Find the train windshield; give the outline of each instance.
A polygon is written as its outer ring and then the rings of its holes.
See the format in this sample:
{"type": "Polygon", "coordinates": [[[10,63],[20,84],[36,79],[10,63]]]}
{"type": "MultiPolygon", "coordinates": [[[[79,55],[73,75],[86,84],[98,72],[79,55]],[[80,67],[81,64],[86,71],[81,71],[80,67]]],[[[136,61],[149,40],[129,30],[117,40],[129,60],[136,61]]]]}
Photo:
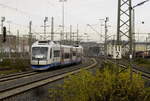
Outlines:
{"type": "Polygon", "coordinates": [[[49,47],[33,47],[32,50],[32,60],[47,60],[48,48],[49,47]]]}

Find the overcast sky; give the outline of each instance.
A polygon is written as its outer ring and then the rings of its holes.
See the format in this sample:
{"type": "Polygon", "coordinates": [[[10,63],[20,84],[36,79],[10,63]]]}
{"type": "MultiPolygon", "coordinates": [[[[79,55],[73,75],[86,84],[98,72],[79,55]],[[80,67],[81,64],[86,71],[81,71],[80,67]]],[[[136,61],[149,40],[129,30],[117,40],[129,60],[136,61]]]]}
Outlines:
{"type": "MultiPolygon", "coordinates": [[[[0,0],[0,16],[4,16],[6,17],[6,21],[11,21],[11,31],[15,33],[18,28],[22,34],[27,34],[28,32],[28,24],[31,19],[33,23],[33,32],[40,32],[44,29],[41,26],[43,25],[43,21],[45,16],[49,17],[48,25],[49,24],[50,26],[50,18],[53,16],[55,19],[55,31],[60,31],[59,25],[63,24],[62,23],[62,3],[57,0],[0,0]]],[[[73,30],[76,31],[76,27],[78,23],[79,27],[79,31],[81,34],[86,33],[88,33],[92,40],[98,41],[99,40],[99,36],[93,31],[88,27],[85,25],[89,24],[93,25],[93,26],[97,31],[101,32],[100,26],[100,22],[101,24],[103,22],[97,19],[104,19],[105,17],[109,17],[109,21],[108,24],[112,27],[109,27],[109,34],[112,35],[116,34],[117,18],[117,4],[118,0],[68,0],[65,4],[65,30],[69,32],[69,26],[73,24],[73,30]]],[[[148,2],[141,6],[136,8],[136,32],[139,32],[146,33],[150,32],[150,19],[149,21],[150,15],[149,11],[150,9],[150,2],[148,2]],[[143,24],[140,22],[144,21],[145,23],[143,24]]],[[[144,0],[132,0],[134,5],[144,0]]],[[[5,26],[8,26],[7,22],[6,24],[5,22],[5,26]]],[[[50,28],[48,28],[48,31],[50,31],[50,28]]]]}

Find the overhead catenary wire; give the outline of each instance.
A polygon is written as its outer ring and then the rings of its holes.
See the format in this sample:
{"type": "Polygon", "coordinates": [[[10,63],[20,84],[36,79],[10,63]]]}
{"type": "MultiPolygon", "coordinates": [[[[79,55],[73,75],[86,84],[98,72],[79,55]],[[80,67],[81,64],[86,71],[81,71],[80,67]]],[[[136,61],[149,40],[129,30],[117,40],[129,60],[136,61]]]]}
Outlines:
{"type": "Polygon", "coordinates": [[[143,1],[139,3],[132,7],[133,8],[137,8],[135,7],[140,6],[149,1],[150,1],[150,0],[146,0],[144,1],[143,1]]]}
{"type": "Polygon", "coordinates": [[[9,9],[20,13],[25,15],[30,16],[28,17],[35,16],[40,18],[44,18],[43,17],[37,14],[32,14],[28,12],[21,10],[17,8],[13,7],[0,3],[0,6],[4,8],[8,8],[9,9]]]}

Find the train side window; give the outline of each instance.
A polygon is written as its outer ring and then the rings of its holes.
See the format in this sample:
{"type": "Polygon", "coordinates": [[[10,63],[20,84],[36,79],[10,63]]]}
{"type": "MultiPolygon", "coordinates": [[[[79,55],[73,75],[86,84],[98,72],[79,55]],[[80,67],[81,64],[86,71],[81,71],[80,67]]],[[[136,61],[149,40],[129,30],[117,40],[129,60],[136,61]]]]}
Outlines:
{"type": "Polygon", "coordinates": [[[73,52],[73,56],[76,56],[76,52],[73,52]]]}
{"type": "Polygon", "coordinates": [[[60,51],[59,50],[55,50],[54,53],[54,57],[60,57],[60,51]]]}
{"type": "Polygon", "coordinates": [[[69,58],[69,53],[65,53],[64,59],[65,57],[65,59],[69,58]]]}

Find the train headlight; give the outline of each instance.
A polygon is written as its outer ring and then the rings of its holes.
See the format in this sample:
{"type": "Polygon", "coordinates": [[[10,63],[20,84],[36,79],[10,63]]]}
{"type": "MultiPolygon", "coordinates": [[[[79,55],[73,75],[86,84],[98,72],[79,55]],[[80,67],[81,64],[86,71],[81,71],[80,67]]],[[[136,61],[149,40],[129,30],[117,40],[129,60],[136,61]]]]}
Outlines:
{"type": "Polygon", "coordinates": [[[40,59],[44,58],[44,56],[42,55],[36,55],[35,58],[40,59]]]}

